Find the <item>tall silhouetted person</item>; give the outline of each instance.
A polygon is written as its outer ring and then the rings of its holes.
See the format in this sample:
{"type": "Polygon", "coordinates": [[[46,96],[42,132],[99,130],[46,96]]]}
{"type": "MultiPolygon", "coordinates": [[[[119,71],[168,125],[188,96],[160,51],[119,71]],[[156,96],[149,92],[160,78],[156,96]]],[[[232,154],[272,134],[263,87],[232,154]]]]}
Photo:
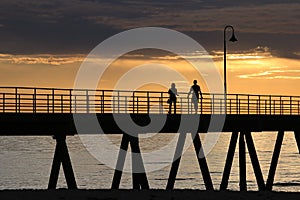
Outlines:
{"type": "Polygon", "coordinates": [[[173,83],[172,82],[171,87],[168,91],[169,97],[168,104],[169,102],[169,110],[168,114],[171,114],[171,109],[173,103],[174,106],[174,114],[176,114],[176,105],[177,97],[175,96],[178,96],[177,89],[175,87],[175,83],[173,83]]]}
{"type": "Polygon", "coordinates": [[[202,95],[201,89],[199,85],[197,85],[197,80],[194,80],[193,83],[194,83],[193,87],[192,85],[188,94],[188,99],[191,93],[192,95],[192,102],[194,106],[195,112],[196,114],[198,110],[198,106],[199,96],[201,96],[201,100],[203,98],[202,95]]]}

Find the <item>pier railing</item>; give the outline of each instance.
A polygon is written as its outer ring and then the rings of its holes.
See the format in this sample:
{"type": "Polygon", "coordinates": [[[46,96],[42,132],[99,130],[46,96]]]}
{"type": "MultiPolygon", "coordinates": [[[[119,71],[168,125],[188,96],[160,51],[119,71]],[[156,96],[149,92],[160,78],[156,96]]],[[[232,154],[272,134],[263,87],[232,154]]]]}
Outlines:
{"type": "MultiPolygon", "coordinates": [[[[137,113],[135,114],[144,113],[162,114],[168,111],[169,105],[167,102],[169,96],[167,92],[153,91],[137,91],[115,90],[99,90],[77,89],[34,88],[26,87],[0,87],[0,112],[3,113],[137,113]]],[[[226,109],[226,114],[235,114],[280,115],[300,115],[300,96],[259,95],[241,94],[227,94],[227,100],[224,99],[224,94],[203,93],[203,98],[199,100],[198,114],[224,114],[226,109]]],[[[195,112],[191,99],[191,95],[187,98],[187,93],[179,93],[176,106],[177,110],[177,114],[190,114],[195,112]]]]}

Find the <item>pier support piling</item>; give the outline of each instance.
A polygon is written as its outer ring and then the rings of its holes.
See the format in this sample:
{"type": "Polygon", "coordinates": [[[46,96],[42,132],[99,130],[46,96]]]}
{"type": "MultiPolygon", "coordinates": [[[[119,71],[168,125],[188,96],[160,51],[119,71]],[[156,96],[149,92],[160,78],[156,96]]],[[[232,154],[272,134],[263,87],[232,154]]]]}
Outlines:
{"type": "Polygon", "coordinates": [[[246,160],[245,147],[244,132],[242,132],[240,133],[239,142],[239,166],[240,180],[239,185],[240,183],[240,191],[245,191],[247,190],[246,175],[246,160]]]}
{"type": "MultiPolygon", "coordinates": [[[[214,190],[214,189],[213,185],[208,166],[206,160],[204,152],[202,146],[200,138],[198,133],[193,133],[191,134],[193,141],[193,145],[196,153],[197,159],[202,175],[205,185],[207,190],[214,190]]],[[[167,185],[167,189],[173,189],[174,187],[175,182],[182,154],[185,141],[186,137],[186,133],[180,133],[177,144],[173,161],[171,168],[167,185]]]]}
{"type": "Polygon", "coordinates": [[[182,155],[185,142],[186,138],[186,134],[184,133],[179,133],[179,137],[178,139],[172,164],[169,176],[166,189],[174,189],[174,186],[178,170],[180,162],[182,155]]]}
{"type": "Polygon", "coordinates": [[[132,153],[132,177],[133,189],[149,189],[149,186],[146,174],[144,167],[142,158],[139,146],[139,141],[138,136],[132,136],[127,134],[123,134],[120,148],[116,167],[111,188],[114,189],[119,189],[119,187],[125,162],[125,160],[129,144],[130,144],[132,153]]]}
{"type": "Polygon", "coordinates": [[[208,166],[206,160],[205,154],[203,150],[199,134],[197,133],[193,133],[190,135],[192,135],[194,147],[196,154],[199,166],[201,170],[202,176],[207,190],[214,190],[214,189],[208,166]]]}
{"type": "Polygon", "coordinates": [[[66,135],[62,134],[59,134],[54,136],[56,140],[56,146],[53,160],[51,172],[49,181],[48,185],[48,189],[55,189],[57,185],[58,178],[60,169],[60,165],[62,164],[68,188],[71,189],[77,189],[77,186],[72,166],[67,146],[66,141],[66,135]]]}
{"type": "Polygon", "coordinates": [[[238,132],[233,132],[231,136],[228,152],[225,164],[224,170],[220,187],[220,190],[226,190],[228,186],[228,182],[232,165],[235,151],[238,137],[238,132]]]}
{"type": "Polygon", "coordinates": [[[294,131],[294,134],[296,141],[299,153],[300,155],[300,131],[296,130],[298,131],[294,131]]]}
{"type": "Polygon", "coordinates": [[[124,165],[128,148],[129,142],[129,137],[126,137],[124,134],[121,141],[121,143],[119,153],[115,170],[114,174],[111,188],[114,189],[118,189],[120,184],[121,179],[124,165]]]}
{"type": "Polygon", "coordinates": [[[265,190],[265,184],[262,172],[260,166],[256,151],[252,136],[251,132],[247,132],[243,135],[245,135],[246,142],[250,157],[252,164],[256,179],[259,190],[265,190]]]}
{"type": "MultiPolygon", "coordinates": [[[[239,163],[240,183],[239,181],[241,191],[246,191],[247,189],[246,170],[246,148],[245,144],[247,144],[247,146],[252,164],[259,190],[264,190],[265,188],[265,184],[260,166],[255,147],[251,133],[252,132],[241,132],[239,136],[239,163]]],[[[223,173],[222,182],[221,180],[220,190],[226,190],[228,186],[228,182],[233,161],[235,151],[238,138],[238,132],[233,132],[231,136],[228,152],[227,156],[223,173]]]]}
{"type": "Polygon", "coordinates": [[[279,131],[277,135],[276,144],[275,142],[274,150],[271,163],[267,180],[266,189],[268,190],[272,190],[273,185],[274,181],[275,174],[277,166],[280,153],[283,140],[284,136],[284,131],[279,131]]]}

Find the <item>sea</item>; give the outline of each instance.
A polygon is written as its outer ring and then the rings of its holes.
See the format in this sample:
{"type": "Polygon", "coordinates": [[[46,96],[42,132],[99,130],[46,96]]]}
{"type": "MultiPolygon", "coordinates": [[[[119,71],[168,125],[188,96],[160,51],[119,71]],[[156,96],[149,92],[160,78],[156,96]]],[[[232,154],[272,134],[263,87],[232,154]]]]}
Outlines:
{"type": "MultiPolygon", "coordinates": [[[[47,189],[56,142],[51,136],[0,136],[0,190],[11,189],[47,189]]],[[[78,135],[67,137],[67,143],[78,188],[83,189],[108,189],[111,187],[114,171],[113,165],[116,161],[116,155],[110,155],[110,148],[106,148],[107,145],[113,145],[115,149],[119,148],[122,135],[106,135],[101,135],[83,136],[90,137],[89,149],[86,144],[86,140],[78,135]],[[100,154],[94,155],[97,150],[100,154]],[[104,143],[100,141],[111,141],[104,143]],[[106,159],[101,159],[102,155],[106,159]]],[[[143,157],[150,188],[157,189],[165,189],[167,184],[168,179],[171,166],[171,161],[175,150],[176,142],[169,148],[163,148],[171,143],[169,142],[178,140],[178,134],[166,134],[161,133],[142,137],[139,142],[141,151],[147,153],[156,152],[155,156],[143,157]]],[[[285,132],[283,143],[276,172],[273,189],[275,191],[300,192],[300,155],[296,143],[293,132],[285,132]]],[[[197,161],[195,152],[191,142],[191,137],[187,136],[185,148],[180,164],[174,187],[176,189],[194,189],[205,190],[204,182],[197,161]]],[[[232,133],[220,133],[212,149],[207,154],[206,158],[214,186],[214,189],[219,190],[221,181],[230,139],[232,133]]],[[[276,132],[254,132],[252,134],[263,175],[265,180],[267,179],[277,134],[276,132]]],[[[239,191],[238,144],[237,146],[230,175],[228,190],[239,191]]],[[[247,187],[249,191],[257,191],[258,189],[250,158],[246,147],[247,187]]],[[[132,177],[129,169],[123,173],[120,185],[120,189],[128,189],[132,188],[132,177]]],[[[57,188],[67,188],[62,168],[61,167],[57,188]]],[[[200,134],[202,142],[206,140],[207,134],[200,134]]],[[[131,158],[129,153],[126,158],[131,158]]]]}

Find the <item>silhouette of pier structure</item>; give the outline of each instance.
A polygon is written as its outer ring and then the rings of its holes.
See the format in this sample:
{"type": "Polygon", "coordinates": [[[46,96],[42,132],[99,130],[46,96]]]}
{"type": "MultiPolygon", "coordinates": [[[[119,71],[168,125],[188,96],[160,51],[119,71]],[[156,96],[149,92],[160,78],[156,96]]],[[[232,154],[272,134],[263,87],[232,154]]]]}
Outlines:
{"type": "MultiPolygon", "coordinates": [[[[0,135],[49,135],[56,139],[56,145],[48,187],[50,189],[56,188],[61,163],[69,189],[76,189],[77,186],[66,142],[66,136],[78,134],[74,121],[74,116],[78,116],[88,123],[95,115],[104,133],[109,134],[123,134],[117,166],[121,166],[121,170],[116,168],[112,183],[113,190],[119,187],[126,155],[123,150],[127,151],[130,143],[132,152],[140,154],[139,138],[127,134],[115,123],[114,115],[120,119],[124,116],[129,114],[134,122],[140,126],[144,126],[150,123],[151,119],[160,119],[166,115],[166,121],[160,133],[179,133],[179,137],[166,188],[173,190],[186,136],[189,131],[179,132],[179,124],[182,119],[187,120],[200,116],[197,132],[191,132],[198,162],[206,188],[210,191],[214,189],[209,170],[205,157],[198,156],[204,155],[200,138],[198,133],[208,133],[210,123],[211,117],[225,119],[221,132],[232,132],[220,187],[221,191],[227,189],[230,173],[237,143],[239,147],[239,158],[240,190],[247,190],[246,169],[246,145],[248,149],[259,190],[272,190],[277,165],[285,131],[293,131],[299,151],[300,153],[300,96],[259,95],[237,94],[228,94],[225,107],[224,94],[213,94],[203,93],[203,99],[200,99],[198,114],[194,114],[192,102],[185,93],[181,93],[177,100],[177,114],[167,114],[168,106],[167,101],[169,97],[167,92],[149,91],[129,91],[70,89],[61,89],[18,87],[0,87],[0,135]],[[260,166],[251,132],[260,132],[262,131],[274,131],[278,132],[267,180],[264,180],[260,166]]],[[[146,173],[132,173],[133,189],[149,189],[149,186],[146,173]]],[[[137,162],[139,167],[143,167],[143,161],[141,156],[136,156],[131,162],[137,162]]],[[[93,130],[86,129],[86,133],[94,134],[93,130]]],[[[147,133],[154,132],[150,129],[143,130],[147,133]]],[[[137,136],[144,133],[135,133],[137,136]]]]}

